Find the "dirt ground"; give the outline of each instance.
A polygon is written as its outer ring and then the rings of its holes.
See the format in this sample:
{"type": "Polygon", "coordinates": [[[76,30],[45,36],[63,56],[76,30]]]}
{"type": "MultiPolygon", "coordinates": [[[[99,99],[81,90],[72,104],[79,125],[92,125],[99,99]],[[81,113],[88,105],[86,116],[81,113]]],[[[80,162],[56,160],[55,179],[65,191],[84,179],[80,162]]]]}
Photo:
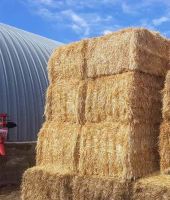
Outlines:
{"type": "Polygon", "coordinates": [[[0,200],[21,200],[20,195],[19,187],[14,185],[10,185],[6,186],[1,186],[0,189],[0,200]]]}

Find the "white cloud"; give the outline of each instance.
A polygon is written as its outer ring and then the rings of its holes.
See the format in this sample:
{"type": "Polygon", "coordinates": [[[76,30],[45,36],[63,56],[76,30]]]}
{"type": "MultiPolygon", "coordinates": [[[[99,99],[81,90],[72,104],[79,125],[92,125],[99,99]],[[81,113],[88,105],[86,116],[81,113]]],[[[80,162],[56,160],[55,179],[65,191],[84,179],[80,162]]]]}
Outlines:
{"type": "Polygon", "coordinates": [[[106,35],[111,33],[117,30],[119,30],[123,27],[119,26],[121,25],[115,24],[113,26],[109,26],[105,29],[102,29],[104,30],[100,33],[103,35],[106,35]]]}
{"type": "Polygon", "coordinates": [[[84,33],[84,35],[89,35],[90,29],[89,25],[88,24],[85,19],[80,16],[72,10],[65,10],[61,12],[62,14],[68,18],[70,18],[74,24],[72,26],[73,30],[79,30],[79,31],[84,33]]]}
{"type": "Polygon", "coordinates": [[[165,16],[155,19],[152,20],[153,25],[158,26],[165,22],[170,21],[170,18],[165,16]]]}
{"type": "Polygon", "coordinates": [[[72,10],[65,10],[61,12],[63,14],[68,17],[69,17],[76,23],[80,25],[86,27],[84,26],[88,26],[87,25],[86,21],[72,10]]]}
{"type": "MultiPolygon", "coordinates": [[[[90,0],[85,1],[79,0],[81,1],[69,0],[27,0],[30,4],[30,8],[33,13],[38,15],[44,19],[52,22],[53,23],[55,22],[56,26],[60,25],[66,28],[70,28],[77,34],[81,36],[88,36],[91,34],[97,33],[99,34],[103,31],[101,30],[107,29],[107,24],[113,22],[113,18],[111,15],[107,15],[101,16],[100,14],[102,13],[92,12],[82,12],[84,11],[79,8],[78,10],[78,6],[82,6],[82,5],[87,6],[86,4],[90,2],[90,0]]],[[[91,1],[91,6],[96,2],[97,5],[98,0],[94,0],[92,3],[91,1]]],[[[103,2],[107,0],[101,0],[100,4],[101,3],[105,3],[103,2]]],[[[110,1],[112,0],[108,0],[106,1],[110,1]]]]}
{"type": "Polygon", "coordinates": [[[55,7],[60,4],[61,4],[60,1],[57,1],[57,2],[54,0],[28,0],[29,3],[34,5],[41,6],[55,7]]]}
{"type": "Polygon", "coordinates": [[[38,15],[44,19],[49,21],[51,26],[54,26],[58,28],[62,28],[66,30],[69,28],[76,33],[79,37],[90,36],[94,36],[102,34],[107,34],[116,30],[122,28],[121,24],[126,24],[130,26],[143,26],[150,29],[154,30],[158,26],[170,20],[167,14],[162,14],[166,16],[158,18],[152,19],[152,17],[148,16],[149,10],[151,10],[154,5],[160,4],[166,6],[167,10],[166,11],[170,10],[170,3],[167,4],[168,0],[143,0],[131,2],[127,0],[85,0],[87,1],[81,0],[17,0],[23,2],[27,7],[29,4],[30,11],[38,15]],[[120,14],[122,15],[126,14],[133,15],[132,17],[138,16],[139,19],[134,21],[128,20],[129,24],[123,22],[121,17],[119,18],[120,14]],[[147,10],[147,16],[143,15],[147,10]],[[113,12],[110,11],[113,7],[113,12]]]}
{"type": "Polygon", "coordinates": [[[137,14],[137,8],[136,7],[131,5],[131,6],[126,3],[127,2],[122,2],[121,7],[122,7],[122,11],[127,14],[137,14]]]}
{"type": "MultiPolygon", "coordinates": [[[[87,1],[81,0],[25,0],[33,4],[39,5],[40,6],[44,5],[52,7],[57,7],[63,9],[65,9],[69,7],[76,9],[79,8],[93,8],[104,5],[113,5],[118,3],[120,1],[118,0],[85,0],[87,1]]],[[[24,0],[19,0],[22,1],[26,1],[24,0]]]]}
{"type": "Polygon", "coordinates": [[[106,35],[112,33],[112,31],[110,30],[104,30],[103,33],[103,35],[106,35]]]}
{"type": "Polygon", "coordinates": [[[75,29],[75,32],[80,33],[82,29],[77,25],[76,24],[72,24],[71,27],[74,31],[75,29]]]}
{"type": "Polygon", "coordinates": [[[36,14],[37,14],[46,19],[51,21],[55,21],[57,17],[55,14],[48,9],[46,8],[38,8],[40,9],[36,10],[36,14]]]}
{"type": "Polygon", "coordinates": [[[55,2],[52,0],[34,0],[38,3],[40,3],[46,5],[53,5],[55,2]]]}

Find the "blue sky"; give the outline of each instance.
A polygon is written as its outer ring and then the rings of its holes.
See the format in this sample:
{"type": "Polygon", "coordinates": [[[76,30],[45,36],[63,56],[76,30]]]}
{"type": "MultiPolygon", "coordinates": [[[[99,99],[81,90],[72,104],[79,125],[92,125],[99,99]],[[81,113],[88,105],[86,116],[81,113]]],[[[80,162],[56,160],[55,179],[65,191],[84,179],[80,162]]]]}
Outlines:
{"type": "Polygon", "coordinates": [[[79,40],[83,38],[98,36],[127,27],[143,27],[160,32],[167,37],[170,37],[170,0],[0,0],[0,22],[8,24],[61,42],[66,43],[79,40]]]}

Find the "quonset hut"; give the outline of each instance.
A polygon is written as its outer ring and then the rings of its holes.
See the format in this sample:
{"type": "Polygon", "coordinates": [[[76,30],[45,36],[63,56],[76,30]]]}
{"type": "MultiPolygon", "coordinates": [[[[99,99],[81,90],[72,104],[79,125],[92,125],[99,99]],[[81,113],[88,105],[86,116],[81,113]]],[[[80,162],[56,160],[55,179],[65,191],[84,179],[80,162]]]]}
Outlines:
{"type": "Polygon", "coordinates": [[[47,68],[47,64],[49,57],[54,49],[62,43],[60,43],[16,28],[0,23],[0,113],[7,113],[11,120],[17,123],[17,128],[10,129],[8,136],[8,141],[32,141],[36,140],[38,131],[41,126],[43,120],[43,116],[45,99],[45,92],[48,85],[47,68]]]}

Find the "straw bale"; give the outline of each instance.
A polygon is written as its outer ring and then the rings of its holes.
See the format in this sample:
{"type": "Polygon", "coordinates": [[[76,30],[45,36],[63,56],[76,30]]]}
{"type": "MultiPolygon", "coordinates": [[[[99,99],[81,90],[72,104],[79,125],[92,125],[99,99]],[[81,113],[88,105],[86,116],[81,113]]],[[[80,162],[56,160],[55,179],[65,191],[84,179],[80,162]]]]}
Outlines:
{"type": "Polygon", "coordinates": [[[86,104],[85,109],[85,115],[86,121],[90,122],[113,121],[127,121],[133,120],[143,122],[147,122],[160,123],[161,117],[161,96],[160,91],[163,86],[163,80],[162,78],[139,72],[126,72],[128,73],[119,74],[107,77],[103,77],[88,81],[87,90],[86,104]]]}
{"type": "Polygon", "coordinates": [[[67,79],[72,78],[76,79],[81,80],[85,78],[86,70],[85,57],[86,45],[86,41],[84,40],[81,41],[62,46],[57,48],[52,55],[50,59],[48,64],[49,76],[50,82],[53,82],[57,80],[58,79],[67,79]]]}
{"type": "Polygon", "coordinates": [[[160,141],[159,145],[160,151],[161,162],[160,163],[161,167],[161,171],[164,173],[166,173],[170,174],[170,122],[164,122],[161,124],[160,133],[160,141]]]}
{"type": "Polygon", "coordinates": [[[149,31],[145,29],[137,28],[133,28],[131,29],[127,29],[110,34],[102,37],[94,38],[88,40],[84,40],[66,45],[60,47],[55,50],[51,57],[48,65],[49,67],[49,78],[51,83],[58,79],[65,79],[74,78],[80,80],[84,79],[87,77],[91,77],[91,78],[115,74],[133,70],[136,70],[160,76],[164,76],[168,68],[168,48],[169,42],[158,34],[149,31]]]}
{"type": "Polygon", "coordinates": [[[66,170],[70,172],[76,171],[77,167],[78,158],[77,151],[79,139],[80,129],[80,125],[65,123],[60,123],[62,124],[57,123],[54,121],[50,122],[45,123],[39,134],[38,138],[37,149],[37,165],[41,165],[52,164],[63,170],[66,170]]]}
{"type": "Polygon", "coordinates": [[[164,88],[162,94],[163,92],[163,107],[162,112],[164,120],[168,121],[166,120],[170,121],[170,71],[168,71],[168,74],[167,72],[164,88]]]}
{"type": "Polygon", "coordinates": [[[107,176],[111,177],[116,176],[120,177],[123,179],[135,179],[143,176],[155,171],[159,169],[159,156],[157,150],[158,149],[157,145],[158,141],[157,140],[159,133],[159,125],[136,123],[138,124],[132,122],[128,123],[117,122],[115,123],[104,122],[95,124],[87,123],[82,129],[80,140],[80,147],[79,170],[80,175],[92,175],[107,176]]]}
{"type": "Polygon", "coordinates": [[[88,176],[76,176],[73,180],[73,199],[76,200],[130,200],[130,186],[129,182],[122,181],[118,179],[114,178],[105,178],[88,176]]]}
{"type": "Polygon", "coordinates": [[[68,174],[68,173],[63,170],[63,171],[59,173],[54,166],[47,166],[45,167],[34,167],[29,169],[25,172],[23,176],[22,187],[22,200],[71,200],[72,198],[72,181],[73,175],[68,174]]]}
{"type": "Polygon", "coordinates": [[[160,162],[161,168],[161,172],[166,174],[170,174],[170,107],[170,72],[169,70],[166,76],[164,88],[162,94],[163,92],[163,107],[162,109],[163,121],[160,128],[160,136],[159,145],[161,161],[160,162]]]}
{"type": "Polygon", "coordinates": [[[59,122],[65,122],[78,123],[82,124],[84,120],[84,114],[85,98],[86,86],[85,82],[81,81],[73,80],[74,79],[67,81],[69,80],[61,80],[57,81],[49,86],[49,91],[51,95],[48,99],[49,103],[48,102],[47,103],[47,109],[46,112],[48,116],[52,114],[51,119],[56,121],[59,122]],[[50,104],[50,106],[48,106],[48,104],[50,104]]]}
{"type": "Polygon", "coordinates": [[[134,184],[133,193],[133,200],[144,200],[142,199],[149,200],[169,200],[170,198],[170,177],[167,175],[153,175],[153,176],[142,179],[140,179],[134,184]]]}
{"type": "Polygon", "coordinates": [[[87,61],[87,76],[92,78],[97,77],[115,74],[131,70],[137,70],[148,73],[160,76],[164,76],[168,68],[169,68],[168,63],[168,40],[164,39],[158,34],[156,34],[145,29],[125,29],[125,30],[117,32],[101,37],[88,40],[86,57],[87,61]]]}

